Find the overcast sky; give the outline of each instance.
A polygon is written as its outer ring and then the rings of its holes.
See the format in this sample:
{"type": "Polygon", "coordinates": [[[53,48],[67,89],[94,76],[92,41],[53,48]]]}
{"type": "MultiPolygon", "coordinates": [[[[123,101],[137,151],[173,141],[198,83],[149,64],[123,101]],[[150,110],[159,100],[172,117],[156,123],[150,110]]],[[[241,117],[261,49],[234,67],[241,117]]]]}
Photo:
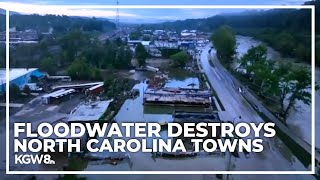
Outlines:
{"type": "MultiPolygon", "coordinates": [[[[115,5],[117,0],[64,0],[9,0],[0,0],[0,7],[8,7],[13,11],[19,12],[25,14],[32,14],[34,13],[43,15],[46,14],[50,14],[74,16],[100,17],[114,19],[116,10],[114,9],[72,9],[66,6],[71,5],[115,5]]],[[[246,9],[119,9],[120,21],[127,22],[131,21],[136,22],[154,22],[192,18],[202,18],[211,16],[222,13],[230,13],[242,11],[246,9]]],[[[298,5],[303,4],[304,0],[179,0],[181,1],[173,0],[119,0],[119,5],[298,5]]]]}

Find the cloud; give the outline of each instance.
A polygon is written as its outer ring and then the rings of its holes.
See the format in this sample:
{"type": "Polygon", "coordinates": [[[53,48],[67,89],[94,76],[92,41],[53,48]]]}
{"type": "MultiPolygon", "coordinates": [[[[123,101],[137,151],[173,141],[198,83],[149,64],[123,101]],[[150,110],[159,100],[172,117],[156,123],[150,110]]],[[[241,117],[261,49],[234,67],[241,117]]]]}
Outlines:
{"type": "MultiPolygon", "coordinates": [[[[38,1],[33,1],[33,3],[29,3],[27,2],[23,3],[13,2],[0,2],[0,7],[5,7],[12,11],[18,12],[22,14],[38,14],[42,15],[51,14],[56,15],[79,16],[92,17],[115,18],[116,14],[116,9],[104,9],[97,7],[93,9],[84,7],[86,5],[76,6],[79,8],[75,8],[75,5],[58,5],[50,4],[46,1],[42,1],[42,3],[35,3],[38,1]]],[[[217,14],[215,10],[185,9],[119,9],[120,20],[125,19],[129,21],[132,20],[137,22],[137,20],[147,22],[172,21],[181,19],[194,18],[199,18],[211,16],[217,14]]]]}
{"type": "Polygon", "coordinates": [[[265,4],[274,5],[301,5],[306,1],[308,0],[271,0],[266,2],[269,2],[265,4]]]}
{"type": "MultiPolygon", "coordinates": [[[[20,12],[18,13],[25,14],[35,14],[44,15],[48,14],[59,15],[76,16],[95,17],[101,17],[106,18],[115,17],[116,13],[115,9],[88,9],[84,8],[78,9],[65,5],[58,5],[36,4],[15,3],[9,2],[0,2],[0,7],[8,8],[11,11],[20,12]]],[[[121,12],[118,14],[123,17],[139,17],[137,14],[121,12]]]]}
{"type": "MultiPolygon", "coordinates": [[[[210,10],[206,9],[186,9],[184,10],[183,10],[186,15],[186,17],[195,19],[196,18],[204,18],[213,16],[218,14],[221,13],[219,10],[215,9],[208,9],[210,10]]],[[[229,10],[225,10],[223,11],[227,11],[229,10]]]]}
{"type": "MultiPolygon", "coordinates": [[[[99,8],[98,4],[111,5],[115,5],[115,1],[97,0],[93,0],[89,1],[85,0],[74,0],[70,1],[60,0],[12,0],[10,1],[6,0],[6,2],[0,2],[0,7],[6,7],[13,11],[15,11],[24,14],[38,14],[42,15],[49,14],[59,15],[92,17],[115,18],[116,14],[116,10],[111,8],[107,9],[99,8]],[[94,6],[94,9],[87,9],[84,4],[94,6]]],[[[141,21],[155,22],[169,20],[169,21],[176,20],[204,18],[216,15],[222,13],[236,13],[246,10],[244,9],[170,9],[119,9],[120,20],[131,20],[137,22],[141,21]]],[[[229,0],[231,1],[219,0],[214,1],[208,0],[184,0],[184,5],[199,4],[212,4],[220,5],[241,4],[243,5],[248,4],[264,5],[287,4],[302,4],[304,0],[271,0],[267,1],[263,0],[229,0]]],[[[147,0],[121,0],[121,5],[125,5],[132,4],[130,5],[147,4],[151,5],[160,4],[182,4],[176,1],[168,0],[155,1],[147,0]]]]}

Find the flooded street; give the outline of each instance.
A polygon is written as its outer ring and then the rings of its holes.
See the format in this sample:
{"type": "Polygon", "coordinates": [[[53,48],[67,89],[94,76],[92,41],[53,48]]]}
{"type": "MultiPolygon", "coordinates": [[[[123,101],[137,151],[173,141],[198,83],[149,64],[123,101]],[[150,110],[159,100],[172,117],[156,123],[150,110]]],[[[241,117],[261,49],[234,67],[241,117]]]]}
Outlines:
{"type": "MultiPolygon", "coordinates": [[[[160,157],[155,157],[150,153],[135,152],[137,153],[129,153],[126,155],[129,159],[122,161],[116,165],[98,163],[94,161],[90,161],[84,170],[123,171],[130,171],[134,170],[138,171],[154,171],[193,170],[203,171],[216,170],[226,170],[227,164],[227,160],[224,155],[220,154],[207,155],[205,154],[200,154],[194,157],[184,157],[176,158],[160,157]]],[[[174,121],[173,115],[175,111],[183,111],[204,112],[206,109],[199,107],[179,107],[171,106],[149,105],[143,105],[143,94],[147,87],[146,82],[141,82],[132,88],[139,91],[139,96],[133,99],[127,99],[118,112],[114,119],[117,123],[132,122],[149,122],[166,123],[174,121]]],[[[177,80],[179,79],[171,78],[165,85],[165,87],[188,87],[189,83],[194,83],[196,87],[199,86],[199,80],[196,78],[185,77],[185,79],[177,80]]],[[[167,130],[164,126],[160,133],[161,139],[167,140],[167,130]]],[[[157,137],[147,138],[147,146],[148,148],[152,147],[152,140],[157,137]]],[[[135,137],[127,138],[124,140],[128,140],[135,137]]],[[[126,130],[120,129],[124,132],[126,130]]]]}
{"type": "MultiPolygon", "coordinates": [[[[304,140],[311,145],[311,106],[305,104],[300,101],[296,104],[296,109],[288,118],[288,126],[298,135],[304,140]]],[[[237,40],[237,53],[238,58],[245,54],[252,46],[256,46],[260,44],[264,44],[263,42],[256,40],[251,37],[241,36],[236,36],[237,40]]],[[[280,53],[271,48],[272,47],[267,46],[267,58],[276,60],[281,58],[280,53]]],[[[316,130],[320,129],[320,108],[315,108],[315,128],[316,130]]],[[[318,90],[315,94],[315,106],[318,107],[320,104],[320,93],[318,90]]],[[[315,73],[316,77],[316,81],[319,85],[320,79],[320,71],[319,67],[316,67],[316,71],[315,73]]],[[[320,139],[317,138],[315,143],[317,148],[320,148],[320,139]]],[[[318,137],[320,136],[319,131],[316,131],[316,137],[318,137]]],[[[308,67],[311,71],[310,65],[306,64],[302,64],[308,67]]],[[[293,62],[293,59],[286,60],[293,62]]]]}
{"type": "Polygon", "coordinates": [[[166,84],[164,87],[177,88],[182,88],[186,89],[191,88],[197,88],[198,90],[199,86],[199,83],[200,85],[198,78],[189,77],[191,78],[187,78],[182,81],[177,80],[173,79],[170,79],[166,84]]]}
{"type": "MultiPolygon", "coordinates": [[[[215,154],[200,153],[196,156],[176,157],[169,157],[155,156],[151,153],[144,153],[140,152],[130,153],[115,153],[105,151],[101,152],[84,154],[84,158],[76,155],[71,158],[65,154],[62,156],[55,155],[55,160],[58,162],[56,166],[49,167],[44,165],[22,166],[13,165],[12,157],[10,163],[10,168],[16,170],[32,170],[36,169],[45,170],[73,170],[80,171],[84,170],[91,171],[135,171],[143,171],[160,170],[164,171],[177,170],[197,170],[201,171],[226,170],[228,160],[226,159],[224,154],[219,153],[215,154]],[[105,160],[109,157],[117,157],[122,158],[115,164],[111,161],[105,160]]],[[[123,71],[118,74],[124,77],[142,82],[136,84],[131,90],[139,92],[138,96],[126,99],[114,118],[115,123],[132,122],[143,122],[145,123],[152,122],[164,124],[174,121],[174,114],[176,111],[197,112],[206,112],[207,109],[203,107],[191,107],[168,105],[147,105],[143,103],[143,99],[144,93],[148,86],[147,81],[151,79],[155,76],[155,72],[143,71],[135,71],[133,74],[123,71]]],[[[11,121],[29,121],[31,118],[35,123],[45,118],[40,112],[48,112],[44,115],[50,115],[51,119],[58,119],[65,118],[68,114],[78,102],[84,100],[79,97],[65,102],[66,105],[56,106],[42,105],[37,98],[33,100],[22,110],[10,117],[11,121]],[[37,111],[29,116],[31,111],[37,111]],[[64,113],[59,113],[61,108],[64,113]],[[64,108],[67,104],[70,108],[64,108]]],[[[165,70],[168,77],[165,80],[163,86],[167,88],[191,88],[200,89],[200,81],[195,73],[189,71],[184,69],[180,69],[166,68],[165,70]]],[[[160,131],[161,139],[168,140],[166,125],[160,131]]],[[[152,137],[146,139],[147,148],[152,148],[154,140],[158,137],[152,137]]],[[[94,146],[98,148],[106,138],[98,138],[99,142],[94,146]]],[[[5,138],[5,131],[0,129],[1,137],[5,138]]],[[[124,140],[135,139],[134,134],[129,138],[124,138],[124,140]]],[[[112,145],[116,137],[111,137],[110,141],[112,145]]],[[[10,145],[13,150],[13,138],[11,138],[10,145]]],[[[10,133],[12,137],[12,127],[11,125],[10,133]]],[[[6,162],[2,159],[3,165],[6,162]]],[[[125,128],[120,130],[124,132],[125,128]]]]}

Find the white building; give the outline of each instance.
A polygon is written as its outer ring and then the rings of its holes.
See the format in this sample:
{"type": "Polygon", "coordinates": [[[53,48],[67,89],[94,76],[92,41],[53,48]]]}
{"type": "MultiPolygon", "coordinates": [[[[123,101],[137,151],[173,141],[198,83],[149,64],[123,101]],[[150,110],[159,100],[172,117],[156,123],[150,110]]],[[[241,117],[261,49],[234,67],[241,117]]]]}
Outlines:
{"type": "Polygon", "coordinates": [[[190,36],[194,36],[194,38],[197,34],[197,31],[195,30],[185,30],[181,31],[180,35],[183,37],[190,36]]]}

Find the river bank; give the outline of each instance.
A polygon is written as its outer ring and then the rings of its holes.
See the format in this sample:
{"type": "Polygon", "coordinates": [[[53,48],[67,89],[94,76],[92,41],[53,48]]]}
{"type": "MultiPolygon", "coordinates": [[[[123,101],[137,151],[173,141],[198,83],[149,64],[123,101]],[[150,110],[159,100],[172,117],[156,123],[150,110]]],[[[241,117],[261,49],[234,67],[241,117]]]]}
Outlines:
{"type": "MultiPolygon", "coordinates": [[[[288,118],[288,124],[289,128],[293,130],[296,134],[309,144],[311,144],[311,139],[312,135],[311,132],[311,106],[305,104],[299,101],[296,106],[296,110],[291,113],[288,118]]],[[[239,58],[247,52],[252,46],[256,46],[260,44],[267,45],[260,41],[256,40],[251,37],[236,35],[237,43],[237,57],[239,58]]],[[[303,63],[298,63],[293,59],[283,58],[279,52],[275,51],[272,47],[267,46],[267,56],[269,59],[290,61],[291,62],[298,65],[302,65],[308,67],[310,70],[312,65],[303,63]]],[[[320,108],[315,108],[315,129],[320,129],[320,108]]],[[[318,90],[315,94],[315,107],[320,107],[320,94],[318,90]]],[[[315,71],[315,78],[318,85],[320,80],[320,73],[320,68],[316,66],[315,71]]],[[[316,139],[316,148],[320,148],[320,139],[316,139]]],[[[320,133],[316,131],[316,137],[320,136],[320,133]]]]}

